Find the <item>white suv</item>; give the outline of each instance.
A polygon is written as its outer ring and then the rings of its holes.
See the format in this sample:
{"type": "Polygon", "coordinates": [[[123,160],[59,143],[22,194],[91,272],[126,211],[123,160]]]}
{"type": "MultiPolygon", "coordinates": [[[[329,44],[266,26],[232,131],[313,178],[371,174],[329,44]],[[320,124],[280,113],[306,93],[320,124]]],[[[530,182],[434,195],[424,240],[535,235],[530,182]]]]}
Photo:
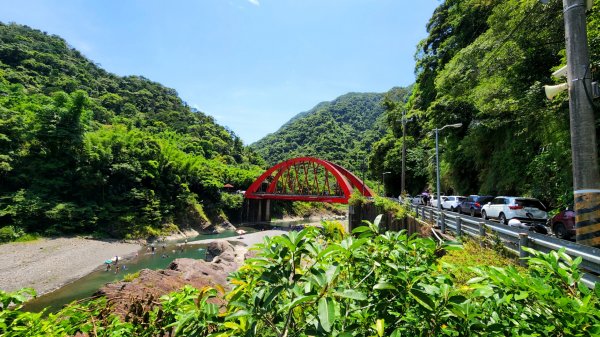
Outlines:
{"type": "Polygon", "coordinates": [[[546,222],[547,218],[546,208],[539,200],[532,198],[516,197],[500,196],[495,198],[490,202],[483,206],[481,211],[483,219],[495,218],[499,220],[501,224],[508,225],[508,221],[511,219],[517,219],[523,221],[533,221],[546,222]]]}
{"type": "Polygon", "coordinates": [[[466,200],[466,197],[462,196],[447,196],[445,200],[442,201],[441,206],[442,209],[449,209],[454,212],[458,210],[459,206],[462,201],[466,200]]]}
{"type": "MultiPolygon", "coordinates": [[[[430,206],[434,207],[435,209],[437,206],[437,200],[436,195],[433,195],[430,201],[430,206]]],[[[446,196],[442,195],[440,196],[441,204],[448,198],[446,196]]]]}

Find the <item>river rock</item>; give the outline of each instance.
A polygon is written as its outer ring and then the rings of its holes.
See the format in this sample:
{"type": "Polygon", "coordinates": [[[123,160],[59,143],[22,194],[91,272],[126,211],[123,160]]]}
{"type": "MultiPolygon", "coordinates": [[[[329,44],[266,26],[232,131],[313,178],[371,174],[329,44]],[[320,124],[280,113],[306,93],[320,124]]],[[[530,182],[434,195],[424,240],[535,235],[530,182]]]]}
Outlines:
{"type": "MultiPolygon", "coordinates": [[[[211,242],[206,250],[214,256],[211,262],[186,258],[176,259],[169,265],[168,269],[155,271],[146,269],[141,270],[138,277],[129,282],[121,281],[108,284],[101,288],[95,295],[106,297],[114,312],[125,318],[139,317],[140,313],[145,313],[158,303],[161,296],[177,290],[186,285],[190,285],[199,289],[206,286],[229,289],[227,278],[230,273],[238,269],[243,262],[247,249],[243,246],[235,246],[226,241],[211,242]]],[[[216,299],[215,303],[221,304],[226,303],[221,299],[216,299]]]]}
{"type": "Polygon", "coordinates": [[[213,225],[206,228],[205,231],[209,231],[213,233],[220,233],[218,234],[228,231],[235,231],[236,227],[229,222],[227,221],[223,221],[223,222],[217,225],[213,225]]]}

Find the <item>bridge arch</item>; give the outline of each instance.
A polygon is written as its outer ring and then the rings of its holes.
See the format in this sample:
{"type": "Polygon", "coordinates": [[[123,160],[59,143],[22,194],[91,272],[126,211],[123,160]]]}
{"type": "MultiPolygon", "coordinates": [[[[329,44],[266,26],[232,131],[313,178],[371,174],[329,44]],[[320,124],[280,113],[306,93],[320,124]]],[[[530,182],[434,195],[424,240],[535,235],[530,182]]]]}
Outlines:
{"type": "Polygon", "coordinates": [[[245,194],[246,199],[257,199],[324,202],[348,204],[348,200],[355,189],[365,196],[370,198],[374,195],[373,191],[365,185],[363,181],[343,167],[325,160],[313,157],[297,157],[277,164],[266,171],[250,185],[245,194]]]}

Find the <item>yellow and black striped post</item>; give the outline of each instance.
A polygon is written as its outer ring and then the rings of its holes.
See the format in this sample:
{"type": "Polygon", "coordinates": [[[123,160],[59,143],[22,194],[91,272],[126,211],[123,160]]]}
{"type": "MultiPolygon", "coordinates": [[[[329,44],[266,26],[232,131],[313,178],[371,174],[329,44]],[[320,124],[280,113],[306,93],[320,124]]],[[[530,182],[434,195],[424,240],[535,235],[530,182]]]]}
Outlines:
{"type": "Polygon", "coordinates": [[[576,191],[574,196],[575,200],[576,222],[576,242],[580,244],[591,246],[600,247],[600,190],[593,189],[576,191]]]}

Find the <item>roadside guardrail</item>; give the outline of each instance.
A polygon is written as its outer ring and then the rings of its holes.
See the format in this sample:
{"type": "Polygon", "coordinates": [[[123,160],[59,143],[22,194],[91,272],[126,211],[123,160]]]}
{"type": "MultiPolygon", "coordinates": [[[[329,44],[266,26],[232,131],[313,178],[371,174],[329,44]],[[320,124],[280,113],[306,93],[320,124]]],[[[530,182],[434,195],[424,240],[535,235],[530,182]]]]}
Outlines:
{"type": "Polygon", "coordinates": [[[435,208],[422,205],[410,205],[411,210],[415,212],[418,219],[437,225],[443,234],[449,230],[458,237],[466,235],[480,240],[490,234],[496,234],[503,244],[507,251],[521,258],[527,257],[527,253],[522,247],[528,247],[544,253],[565,248],[565,253],[573,258],[582,257],[582,262],[579,266],[583,273],[582,281],[589,287],[593,288],[596,282],[600,282],[600,249],[582,245],[572,242],[510,226],[500,224],[492,221],[447,211],[439,211],[435,208]]]}

